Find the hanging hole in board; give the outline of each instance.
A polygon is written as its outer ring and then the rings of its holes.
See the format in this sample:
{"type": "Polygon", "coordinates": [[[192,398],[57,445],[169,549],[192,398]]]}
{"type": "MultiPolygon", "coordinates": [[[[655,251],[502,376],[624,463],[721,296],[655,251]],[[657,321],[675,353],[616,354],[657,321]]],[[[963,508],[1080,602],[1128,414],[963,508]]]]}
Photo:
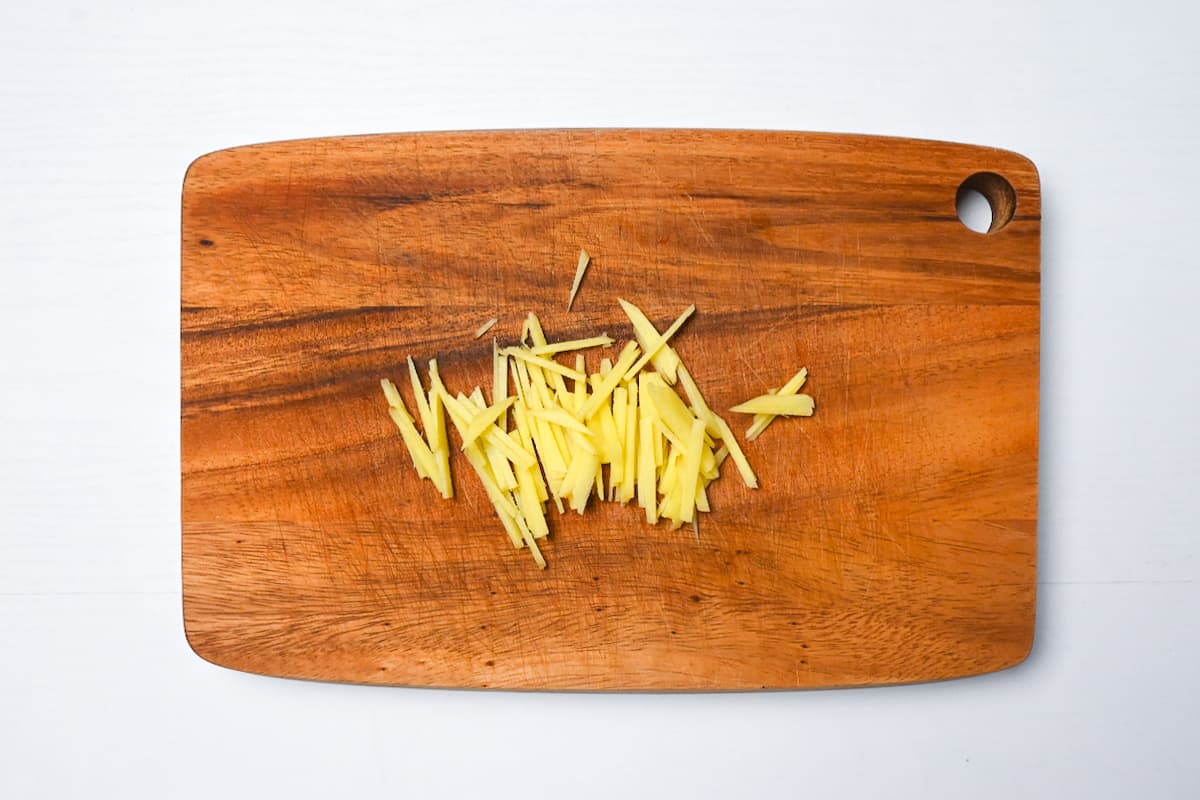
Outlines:
{"type": "Polygon", "coordinates": [[[959,220],[970,230],[980,233],[994,233],[1004,228],[1013,218],[1016,208],[1016,194],[1011,184],[1001,175],[990,172],[978,172],[965,179],[957,190],[956,207],[959,220]]]}

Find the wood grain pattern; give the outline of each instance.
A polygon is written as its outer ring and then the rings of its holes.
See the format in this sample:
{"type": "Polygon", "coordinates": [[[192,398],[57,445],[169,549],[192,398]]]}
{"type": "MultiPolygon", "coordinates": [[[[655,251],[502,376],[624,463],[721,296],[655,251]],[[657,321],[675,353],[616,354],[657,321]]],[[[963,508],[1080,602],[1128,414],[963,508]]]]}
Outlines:
{"type": "Polygon", "coordinates": [[[897,683],[977,674],[1018,664],[1031,649],[1035,608],[1041,199],[1034,165],[1014,153],[962,145],[856,136],[723,131],[607,130],[418,134],[298,141],[238,148],[203,156],[189,168],[183,194],[182,397],[184,617],[195,652],[220,665],[272,675],[386,684],[554,689],[755,689],[897,683]],[[523,314],[535,309],[553,337],[630,333],[615,299],[636,301],[661,326],[693,301],[699,310],[679,335],[678,349],[717,410],[779,385],[801,365],[809,366],[817,416],[778,423],[746,450],[762,481],[758,492],[744,489],[731,468],[715,485],[699,533],[647,527],[636,508],[603,506],[582,517],[552,515],[545,573],[509,544],[465,462],[452,461],[459,498],[448,503],[416,478],[378,391],[380,376],[404,377],[404,359],[438,357],[452,391],[489,381],[491,341],[470,338],[477,325],[495,316],[500,340],[514,340],[523,314]],[[984,236],[957,220],[954,197],[965,180],[981,171],[1004,177],[1016,192],[1011,222],[984,236]],[[580,245],[595,258],[571,314],[564,309],[580,245]]]}

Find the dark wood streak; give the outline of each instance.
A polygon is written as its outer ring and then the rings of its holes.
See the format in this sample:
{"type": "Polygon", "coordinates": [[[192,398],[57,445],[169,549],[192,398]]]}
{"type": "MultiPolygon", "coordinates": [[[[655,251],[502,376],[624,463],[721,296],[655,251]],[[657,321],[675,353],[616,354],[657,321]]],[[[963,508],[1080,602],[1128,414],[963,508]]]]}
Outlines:
{"type": "Polygon", "coordinates": [[[994,265],[987,262],[972,262],[909,258],[890,262],[886,266],[887,271],[906,272],[915,272],[943,276],[957,276],[970,271],[973,279],[978,280],[1040,284],[1040,271],[1023,270],[994,265]]]}
{"type": "MultiPolygon", "coordinates": [[[[420,306],[364,306],[273,317],[226,325],[187,328],[183,332],[184,340],[222,338],[268,330],[276,330],[299,327],[362,317],[383,316],[436,310],[420,306]]],[[[824,316],[880,308],[878,304],[845,304],[827,305],[819,303],[797,310],[802,316],[815,318],[824,316]]],[[[751,310],[724,310],[716,312],[716,317],[730,321],[761,318],[762,314],[790,310],[784,307],[766,308],[751,310]]],[[[407,340],[405,344],[411,348],[414,344],[428,346],[447,345],[451,337],[462,340],[461,330],[443,336],[433,336],[415,340],[407,340]]],[[[611,313],[604,323],[614,327],[627,324],[624,318],[611,313]]],[[[383,347],[370,347],[353,350],[360,353],[395,349],[391,344],[383,347]]],[[[208,307],[182,307],[184,314],[215,310],[208,307]]],[[[518,338],[514,335],[506,338],[514,341],[518,338]]]]}
{"type": "MultiPolygon", "coordinates": [[[[414,206],[429,203],[458,201],[468,197],[473,193],[465,192],[461,193],[426,194],[421,196],[411,195],[396,195],[382,196],[339,194],[325,195],[329,199],[370,205],[386,210],[407,206],[414,206]]],[[[552,203],[534,201],[514,203],[496,201],[489,204],[499,208],[514,209],[540,210],[552,207],[552,203]]]]}
{"type": "MultiPolygon", "coordinates": [[[[188,328],[183,331],[183,338],[188,339],[221,338],[263,331],[284,329],[333,321],[339,321],[362,316],[396,313],[406,313],[423,309],[418,306],[366,306],[362,307],[341,308],[311,313],[275,316],[264,319],[254,319],[230,325],[194,328],[188,328]]],[[[185,308],[186,311],[217,310],[206,307],[185,308]]]]}

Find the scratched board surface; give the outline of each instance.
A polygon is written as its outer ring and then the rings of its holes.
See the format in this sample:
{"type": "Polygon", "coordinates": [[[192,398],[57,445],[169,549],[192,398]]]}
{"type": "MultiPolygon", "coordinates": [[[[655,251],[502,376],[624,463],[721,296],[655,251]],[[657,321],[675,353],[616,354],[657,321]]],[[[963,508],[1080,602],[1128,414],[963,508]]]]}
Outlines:
{"type": "Polygon", "coordinates": [[[286,142],[223,150],[197,159],[184,180],[182,237],[182,451],[184,616],[188,640],[201,657],[231,668],[280,676],[384,684],[541,689],[719,690],[887,684],[974,675],[1018,664],[1031,650],[1035,607],[1040,278],[1040,192],[1035,166],[1011,152],[953,144],[845,135],[687,130],[572,130],[385,135],[286,142]],[[551,338],[632,334],[616,298],[638,303],[661,329],[691,302],[698,310],[673,342],[710,401],[741,433],[749,420],[726,410],[808,368],[818,412],[811,418],[780,421],[744,447],[762,486],[749,491],[727,462],[697,531],[646,525],[641,509],[604,504],[583,515],[551,513],[545,572],[510,544],[466,459],[451,459],[457,498],[443,502],[430,482],[418,480],[379,390],[380,377],[405,378],[405,357],[436,358],[452,392],[490,384],[491,335],[475,341],[474,329],[494,316],[500,344],[515,343],[525,313],[536,311],[551,338]],[[984,192],[997,210],[992,233],[975,233],[957,219],[954,200],[964,181],[984,192]],[[581,245],[595,258],[571,312],[565,306],[581,245]]]}

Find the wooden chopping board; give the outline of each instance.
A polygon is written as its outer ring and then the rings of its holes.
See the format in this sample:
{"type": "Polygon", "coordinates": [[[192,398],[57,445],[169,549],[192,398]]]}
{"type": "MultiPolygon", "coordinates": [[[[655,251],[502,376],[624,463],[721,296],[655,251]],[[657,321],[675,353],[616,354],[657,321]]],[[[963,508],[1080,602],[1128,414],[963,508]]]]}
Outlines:
{"type": "Polygon", "coordinates": [[[732,690],[901,683],[971,675],[1014,666],[1030,652],[1035,616],[1040,283],[1040,188],[1034,164],[1012,152],[953,144],[847,135],[687,130],[554,130],[370,136],[273,143],[214,152],[192,163],[184,184],[182,232],[182,472],[184,617],[188,641],[202,658],[239,670],[298,678],[405,685],[591,690],[732,690]],[[640,509],[605,504],[582,517],[551,512],[546,571],[510,545],[465,458],[451,460],[458,498],[443,502],[429,482],[418,481],[378,388],[381,376],[403,379],[405,358],[437,358],[452,391],[490,382],[491,336],[475,341],[473,330],[494,316],[500,341],[514,342],[526,312],[538,312],[551,338],[631,334],[616,298],[638,303],[661,329],[691,302],[698,310],[674,342],[710,401],[741,433],[749,419],[725,411],[809,366],[816,416],[778,422],[746,449],[762,488],[748,491],[728,463],[697,533],[645,525],[640,509]],[[988,195],[997,214],[990,234],[971,232],[955,216],[956,194],[965,183],[988,195]],[[595,258],[571,313],[564,309],[581,245],[595,258]]]}

